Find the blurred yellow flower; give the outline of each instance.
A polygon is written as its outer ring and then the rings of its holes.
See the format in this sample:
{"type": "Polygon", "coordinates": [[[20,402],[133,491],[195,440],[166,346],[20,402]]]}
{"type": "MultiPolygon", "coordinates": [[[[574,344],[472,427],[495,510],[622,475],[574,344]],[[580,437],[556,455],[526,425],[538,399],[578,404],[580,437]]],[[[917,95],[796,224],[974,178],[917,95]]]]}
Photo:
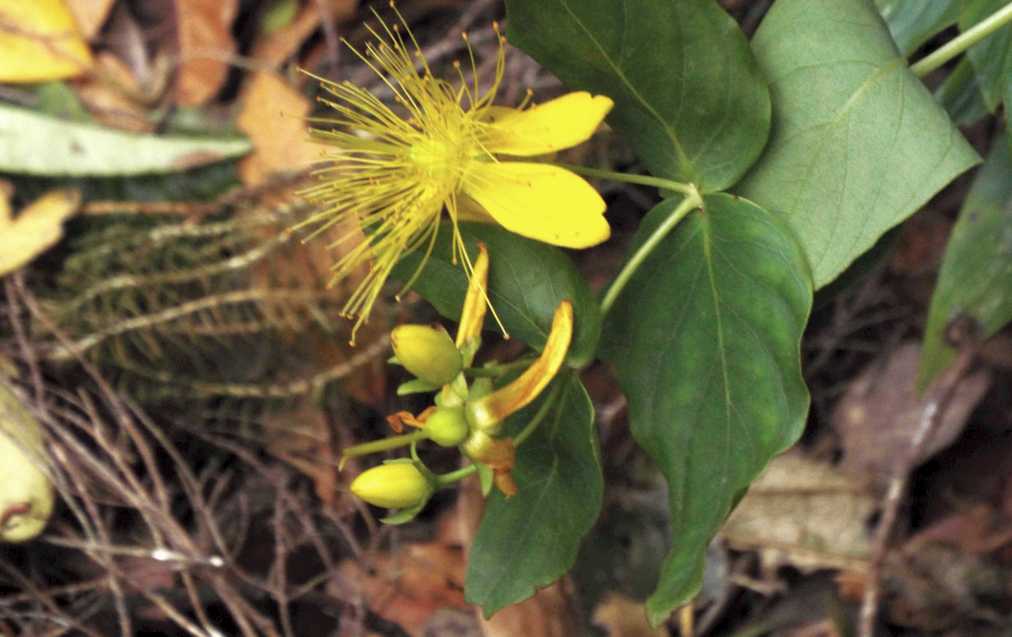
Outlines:
{"type": "Polygon", "coordinates": [[[434,76],[404,20],[397,14],[400,25],[390,26],[381,21],[379,30],[369,29],[375,39],[362,52],[352,49],[382,80],[395,98],[392,106],[355,84],[320,80],[329,96],[320,100],[338,113],[334,117],[311,120],[327,127],[311,129],[315,138],[332,148],[327,154],[330,164],[317,172],[321,182],[301,193],[319,208],[306,222],[320,230],[352,219],[364,232],[364,241],[359,233],[349,233],[336,241],[335,246],[358,240],[335,265],[334,280],[343,279],[366,263],[369,271],[343,308],[345,315],[356,318],[356,329],[367,317],[389,273],[404,253],[417,249],[431,250],[444,210],[453,226],[454,253],[470,276],[471,266],[456,225],[462,218],[493,221],[516,234],[563,247],[585,248],[607,240],[611,231],[603,215],[606,206],[598,193],[581,177],[561,167],[543,163],[505,160],[500,156],[533,157],[571,147],[589,139],[613,105],[609,98],[578,91],[524,110],[492,105],[505,69],[504,38],[499,34],[495,71],[489,88],[482,93],[470,47],[472,82],[468,82],[458,63],[459,86],[434,76]]]}

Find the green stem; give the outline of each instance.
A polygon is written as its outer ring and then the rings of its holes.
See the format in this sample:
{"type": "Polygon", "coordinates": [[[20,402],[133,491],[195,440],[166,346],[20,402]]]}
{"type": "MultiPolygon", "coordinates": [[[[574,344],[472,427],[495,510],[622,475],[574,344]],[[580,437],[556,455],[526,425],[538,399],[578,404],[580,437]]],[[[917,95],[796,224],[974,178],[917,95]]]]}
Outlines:
{"type": "Polygon", "coordinates": [[[652,186],[677,192],[688,195],[693,192],[693,185],[667,179],[644,175],[631,174],[562,163],[555,163],[555,165],[585,176],[641,185],[652,186]]]}
{"type": "Polygon", "coordinates": [[[1012,1],[1005,6],[961,34],[957,37],[911,66],[910,70],[919,77],[923,77],[973,46],[994,32],[1012,21],[1012,1]]]}
{"type": "Polygon", "coordinates": [[[515,369],[528,367],[535,359],[526,357],[509,363],[493,365],[489,365],[482,367],[468,367],[463,370],[466,376],[477,377],[486,377],[497,378],[515,369]]]}
{"type": "Polygon", "coordinates": [[[411,433],[385,438],[353,446],[346,449],[342,452],[342,456],[341,465],[348,458],[371,454],[407,445],[428,438],[428,432],[424,430],[420,430],[411,433]]]}
{"type": "Polygon", "coordinates": [[[543,404],[520,433],[514,437],[514,447],[520,447],[526,439],[533,433],[547,415],[551,408],[555,403],[559,393],[560,384],[557,384],[552,390],[543,404]]]}
{"type": "Polygon", "coordinates": [[[451,485],[477,472],[478,468],[476,464],[470,464],[460,469],[440,475],[436,475],[437,488],[443,488],[451,485]]]}
{"type": "Polygon", "coordinates": [[[601,303],[602,313],[607,314],[628,282],[636,271],[657,246],[674,228],[685,216],[702,205],[702,198],[696,189],[690,185],[691,191],[675,209],[672,214],[659,225],[627,261],[605,294],[601,303]]]}

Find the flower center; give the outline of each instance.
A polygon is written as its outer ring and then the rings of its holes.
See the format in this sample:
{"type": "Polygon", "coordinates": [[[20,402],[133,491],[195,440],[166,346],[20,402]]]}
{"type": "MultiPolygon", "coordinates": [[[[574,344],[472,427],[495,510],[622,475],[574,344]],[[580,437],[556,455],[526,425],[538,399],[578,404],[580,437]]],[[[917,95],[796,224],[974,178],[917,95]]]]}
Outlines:
{"type": "Polygon", "coordinates": [[[455,182],[467,159],[467,145],[460,140],[431,137],[426,137],[411,146],[408,155],[421,178],[437,182],[447,183],[451,181],[455,182]]]}

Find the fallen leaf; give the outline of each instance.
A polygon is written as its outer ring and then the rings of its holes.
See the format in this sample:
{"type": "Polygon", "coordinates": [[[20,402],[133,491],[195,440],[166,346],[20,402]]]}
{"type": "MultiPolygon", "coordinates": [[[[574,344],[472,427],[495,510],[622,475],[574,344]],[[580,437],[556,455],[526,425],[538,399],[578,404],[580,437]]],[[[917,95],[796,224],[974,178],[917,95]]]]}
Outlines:
{"type": "Polygon", "coordinates": [[[9,218],[9,207],[5,205],[7,215],[0,214],[0,277],[23,266],[57,242],[63,236],[62,222],[76,211],[80,203],[80,194],[77,190],[66,189],[50,191],[32,203],[13,219],[9,218]]]}
{"type": "Polygon", "coordinates": [[[610,593],[598,604],[593,613],[593,623],[604,630],[608,637],[664,637],[668,635],[667,629],[661,628],[653,628],[647,620],[642,603],[627,597],[619,593],[610,593]]]}
{"type": "Polygon", "coordinates": [[[133,77],[129,68],[116,55],[103,51],[96,56],[96,67],[101,71],[76,82],[76,94],[96,121],[110,127],[133,132],[152,132],[155,128],[155,123],[149,118],[147,108],[134,97],[142,94],[142,89],[133,77]]]}
{"type": "Polygon", "coordinates": [[[3,63],[0,67],[0,82],[40,82],[74,77],[87,71],[92,65],[91,54],[79,31],[74,17],[62,0],[0,0],[0,59],[3,63]]]}
{"type": "Polygon", "coordinates": [[[254,185],[262,183],[275,172],[300,170],[322,157],[320,145],[310,142],[304,119],[310,110],[310,103],[303,95],[291,88],[279,77],[272,73],[261,72],[253,75],[243,95],[241,111],[237,119],[237,127],[249,136],[254,146],[254,153],[239,163],[239,177],[245,185],[254,185]]]}
{"type": "Polygon", "coordinates": [[[236,47],[229,30],[238,10],[238,0],[175,0],[179,56],[181,61],[177,71],[176,86],[176,103],[185,106],[195,106],[203,104],[212,98],[220,89],[227,78],[229,67],[229,58],[234,54],[236,47]]]}
{"type": "Polygon", "coordinates": [[[76,19],[78,25],[83,36],[90,41],[98,34],[107,17],[114,3],[114,0],[67,0],[70,10],[76,19]]]}
{"type": "Polygon", "coordinates": [[[314,0],[304,6],[290,23],[278,29],[260,37],[253,48],[252,57],[272,68],[276,68],[296,53],[303,43],[320,25],[320,17],[319,6],[314,0]]]}
{"type": "Polygon", "coordinates": [[[725,524],[721,534],[734,549],[745,550],[757,549],[768,572],[785,563],[803,571],[829,568],[861,571],[866,567],[870,552],[870,540],[865,522],[876,507],[875,500],[862,489],[860,485],[828,464],[808,459],[793,450],[774,459],[760,477],[754,482],[741,502],[725,524]]]}
{"type": "Polygon", "coordinates": [[[0,172],[55,176],[115,176],[173,172],[205,163],[219,161],[244,154],[251,146],[244,138],[207,138],[134,134],[86,124],[65,121],[28,110],[0,103],[0,145],[5,149],[0,155],[0,172]]]}
{"type": "Polygon", "coordinates": [[[468,608],[463,596],[465,561],[463,551],[459,548],[439,542],[409,544],[392,553],[378,555],[367,563],[353,559],[342,562],[337,571],[343,580],[354,585],[358,591],[344,591],[343,594],[358,594],[368,608],[378,615],[398,625],[413,637],[423,637],[426,626],[442,608],[468,608]]]}
{"type": "MultiPolygon", "coordinates": [[[[919,344],[908,343],[869,365],[848,388],[833,413],[832,424],[840,437],[844,453],[841,469],[856,477],[868,480],[881,487],[886,484],[896,469],[896,465],[911,446],[913,434],[925,408],[925,399],[918,395],[915,385],[920,351],[919,344]]],[[[930,439],[926,442],[915,466],[951,444],[964,428],[970,414],[990,386],[990,375],[985,371],[979,371],[961,380],[953,392],[930,439]]],[[[930,387],[924,396],[931,397],[930,387]]]]}
{"type": "MultiPolygon", "coordinates": [[[[580,623],[571,604],[571,595],[566,590],[568,578],[563,579],[537,591],[534,596],[522,602],[504,608],[488,619],[482,618],[480,609],[474,609],[485,637],[512,637],[516,635],[522,635],[526,637],[568,637],[577,633],[580,623]]],[[[642,605],[638,611],[643,615],[642,605]]]]}

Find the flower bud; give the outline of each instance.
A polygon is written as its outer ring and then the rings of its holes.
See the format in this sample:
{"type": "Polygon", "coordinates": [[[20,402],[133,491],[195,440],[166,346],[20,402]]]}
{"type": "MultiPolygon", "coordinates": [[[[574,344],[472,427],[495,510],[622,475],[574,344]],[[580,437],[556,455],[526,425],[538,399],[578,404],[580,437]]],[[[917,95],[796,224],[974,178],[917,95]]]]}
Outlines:
{"type": "Polygon", "coordinates": [[[48,476],[41,468],[45,462],[43,442],[39,424],[9,388],[3,385],[2,371],[0,371],[0,542],[24,542],[40,534],[48,522],[54,506],[54,491],[48,476]]]}
{"type": "Polygon", "coordinates": [[[469,433],[469,429],[464,414],[463,407],[439,407],[428,417],[425,423],[425,429],[430,440],[443,447],[453,447],[462,443],[469,433]]]}
{"type": "Polygon", "coordinates": [[[412,324],[397,326],[391,333],[391,341],[397,359],[407,370],[418,378],[433,385],[442,386],[454,380],[461,370],[462,366],[461,356],[449,335],[442,327],[412,324]]]}
{"type": "Polygon", "coordinates": [[[427,501],[435,489],[433,482],[415,463],[409,460],[399,460],[386,463],[363,472],[350,484],[350,490],[358,497],[366,502],[380,507],[396,509],[421,506],[427,501]]]}

